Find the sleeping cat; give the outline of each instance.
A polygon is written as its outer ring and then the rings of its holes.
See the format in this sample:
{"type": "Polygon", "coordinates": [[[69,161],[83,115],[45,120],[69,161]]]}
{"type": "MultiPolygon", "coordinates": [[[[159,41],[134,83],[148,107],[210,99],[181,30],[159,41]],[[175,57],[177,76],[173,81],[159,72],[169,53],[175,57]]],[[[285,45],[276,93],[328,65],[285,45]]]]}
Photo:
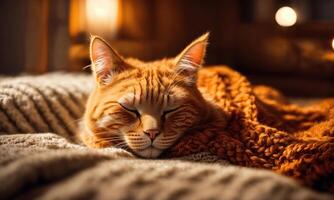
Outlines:
{"type": "Polygon", "coordinates": [[[90,48],[93,75],[96,81],[96,86],[88,100],[79,137],[89,147],[100,148],[113,146],[125,149],[143,158],[172,157],[183,156],[204,151],[209,152],[238,165],[271,169],[278,172],[295,178],[305,184],[323,190],[334,191],[334,128],[334,101],[329,101],[313,106],[303,108],[287,103],[283,97],[276,90],[265,87],[252,87],[248,80],[237,72],[225,67],[201,68],[205,54],[209,34],[205,34],[188,45],[176,58],[164,59],[147,63],[136,59],[126,59],[121,56],[101,38],[92,36],[90,48]]]}
{"type": "Polygon", "coordinates": [[[203,61],[208,37],[208,33],[196,40],[183,51],[180,55],[173,59],[165,59],[158,61],[146,63],[133,59],[124,59],[102,39],[98,37],[92,37],[90,51],[92,63],[92,68],[97,84],[96,88],[90,96],[85,114],[85,128],[80,136],[87,146],[98,147],[116,146],[125,148],[142,157],[149,158],[156,158],[166,149],[172,146],[185,132],[193,127],[214,121],[221,121],[220,125],[224,127],[225,121],[223,113],[218,111],[215,105],[206,100],[196,86],[197,72],[203,61]]]}

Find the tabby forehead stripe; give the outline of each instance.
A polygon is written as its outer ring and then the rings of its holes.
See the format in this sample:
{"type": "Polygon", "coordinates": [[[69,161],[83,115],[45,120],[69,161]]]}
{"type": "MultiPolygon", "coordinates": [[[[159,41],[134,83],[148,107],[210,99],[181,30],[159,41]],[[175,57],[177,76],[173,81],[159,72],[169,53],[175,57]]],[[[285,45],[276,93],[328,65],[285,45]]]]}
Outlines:
{"type": "Polygon", "coordinates": [[[135,87],[131,87],[133,88],[133,92],[134,96],[132,99],[132,105],[136,105],[136,102],[137,92],[135,87]]]}
{"type": "Polygon", "coordinates": [[[151,105],[154,105],[154,95],[155,97],[154,93],[155,95],[154,90],[155,86],[154,83],[155,77],[154,79],[154,74],[152,70],[150,70],[150,85],[151,97],[150,99],[151,105]]]}
{"type": "Polygon", "coordinates": [[[139,85],[140,89],[139,87],[140,91],[139,102],[140,105],[142,103],[143,93],[143,88],[141,84],[141,82],[139,82],[139,85]]]}
{"type": "Polygon", "coordinates": [[[153,94],[152,89],[152,82],[151,78],[152,80],[151,74],[151,70],[149,70],[147,80],[148,78],[148,85],[146,86],[146,90],[148,94],[148,97],[147,102],[148,102],[152,105],[153,102],[152,101],[153,94]]]}
{"type": "Polygon", "coordinates": [[[156,84],[155,88],[157,89],[156,92],[157,96],[156,94],[156,101],[159,106],[161,103],[160,98],[161,100],[161,88],[162,86],[160,82],[159,81],[159,74],[156,70],[155,72],[155,79],[154,79],[156,83],[156,84]]]}
{"type": "Polygon", "coordinates": [[[166,104],[168,105],[170,102],[169,103],[170,99],[169,92],[166,97],[166,104]]]}
{"type": "Polygon", "coordinates": [[[157,93],[156,97],[156,101],[158,106],[161,106],[161,97],[160,90],[161,92],[160,88],[161,89],[159,84],[158,83],[156,87],[157,89],[156,93],[157,93]]]}
{"type": "Polygon", "coordinates": [[[145,97],[145,101],[147,101],[148,97],[147,86],[148,88],[148,79],[146,76],[144,80],[145,80],[145,85],[143,89],[144,89],[145,97]]]}
{"type": "Polygon", "coordinates": [[[148,83],[149,83],[146,89],[146,92],[147,90],[149,95],[148,99],[148,103],[149,101],[151,105],[153,104],[152,100],[153,96],[153,92],[152,90],[153,86],[152,81],[152,70],[149,70],[148,73],[148,83]]]}

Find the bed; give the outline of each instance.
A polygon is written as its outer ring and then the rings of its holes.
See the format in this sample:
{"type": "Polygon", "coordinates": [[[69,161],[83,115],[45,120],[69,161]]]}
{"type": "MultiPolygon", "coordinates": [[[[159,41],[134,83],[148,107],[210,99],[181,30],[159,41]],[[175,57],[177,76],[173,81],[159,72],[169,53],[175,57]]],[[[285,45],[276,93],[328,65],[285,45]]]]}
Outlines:
{"type": "Polygon", "coordinates": [[[171,160],[162,159],[152,160],[141,159],[123,150],[114,148],[96,149],[90,149],[80,144],[74,137],[78,121],[82,116],[87,97],[93,86],[93,82],[90,76],[85,74],[52,73],[44,75],[36,76],[0,77],[0,199],[165,199],[328,199],[334,199],[331,194],[321,193],[302,186],[292,179],[277,174],[267,170],[254,169],[235,166],[206,152],[195,154],[189,156],[171,160]]]}

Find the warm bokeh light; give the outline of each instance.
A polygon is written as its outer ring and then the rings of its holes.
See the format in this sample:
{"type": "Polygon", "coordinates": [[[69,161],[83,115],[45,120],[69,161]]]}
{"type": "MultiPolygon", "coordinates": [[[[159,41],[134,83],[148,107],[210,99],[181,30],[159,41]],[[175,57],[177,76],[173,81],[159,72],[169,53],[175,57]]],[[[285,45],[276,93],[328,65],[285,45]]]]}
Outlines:
{"type": "Polygon", "coordinates": [[[331,42],[332,46],[333,51],[334,49],[334,37],[332,40],[332,44],[331,42]]]}
{"type": "Polygon", "coordinates": [[[296,23],[297,19],[297,14],[294,9],[293,9],[290,7],[283,7],[279,9],[278,9],[277,13],[276,11],[275,19],[277,23],[281,26],[286,27],[292,26],[296,23]]]}
{"type": "Polygon", "coordinates": [[[87,27],[89,32],[93,34],[97,34],[102,35],[106,34],[109,36],[115,35],[117,31],[118,24],[119,10],[119,0],[86,0],[86,7],[87,27]]]}

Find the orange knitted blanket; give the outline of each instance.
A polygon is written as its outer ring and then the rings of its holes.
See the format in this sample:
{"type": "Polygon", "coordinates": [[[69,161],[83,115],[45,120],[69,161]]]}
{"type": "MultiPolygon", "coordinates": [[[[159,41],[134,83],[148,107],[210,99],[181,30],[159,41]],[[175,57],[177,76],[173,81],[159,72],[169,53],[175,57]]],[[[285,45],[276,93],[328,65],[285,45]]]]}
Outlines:
{"type": "Polygon", "coordinates": [[[204,127],[199,127],[186,134],[182,139],[165,154],[169,157],[177,157],[204,151],[208,151],[235,164],[243,166],[270,169],[282,174],[293,177],[303,184],[319,190],[334,192],[334,100],[325,100],[314,105],[302,107],[290,103],[275,89],[263,86],[253,87],[245,77],[230,69],[220,67],[200,70],[198,85],[201,91],[205,90],[226,116],[227,121],[226,125],[214,121],[204,127]]]}

